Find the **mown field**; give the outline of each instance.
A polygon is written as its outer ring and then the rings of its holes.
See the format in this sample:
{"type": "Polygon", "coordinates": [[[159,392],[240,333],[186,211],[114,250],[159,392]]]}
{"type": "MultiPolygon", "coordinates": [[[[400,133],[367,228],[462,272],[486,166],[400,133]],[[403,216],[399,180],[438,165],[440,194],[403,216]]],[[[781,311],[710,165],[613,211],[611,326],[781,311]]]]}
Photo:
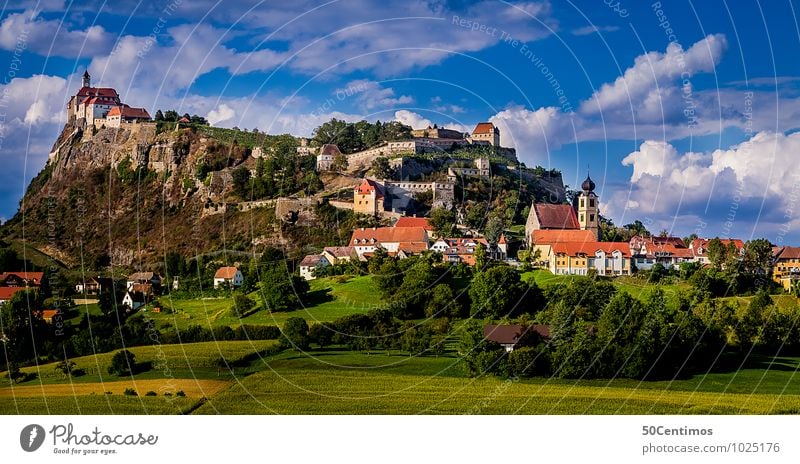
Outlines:
{"type": "Polygon", "coordinates": [[[494,377],[472,379],[461,376],[455,357],[425,358],[328,352],[313,357],[291,354],[280,356],[269,363],[270,368],[250,376],[214,397],[198,408],[197,413],[254,414],[272,413],[285,414],[645,414],[764,414],[797,413],[800,409],[799,381],[794,375],[799,359],[789,358],[768,370],[761,364],[724,372],[716,372],[675,381],[643,382],[627,380],[599,381],[582,381],[551,379],[507,380],[494,377]]]}

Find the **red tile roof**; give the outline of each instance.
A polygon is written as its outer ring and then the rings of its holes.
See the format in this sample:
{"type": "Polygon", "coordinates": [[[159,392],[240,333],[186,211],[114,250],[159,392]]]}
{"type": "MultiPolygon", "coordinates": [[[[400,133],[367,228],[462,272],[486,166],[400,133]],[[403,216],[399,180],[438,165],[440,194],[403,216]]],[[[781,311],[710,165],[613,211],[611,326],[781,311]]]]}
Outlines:
{"type": "Polygon", "coordinates": [[[569,256],[586,255],[594,255],[596,251],[601,250],[608,254],[618,250],[625,256],[630,256],[629,242],[594,242],[559,242],[552,244],[553,252],[557,254],[565,254],[569,256]]]}
{"type": "Polygon", "coordinates": [[[389,227],[382,227],[380,228],[362,228],[354,230],[349,243],[349,246],[378,244],[383,243],[397,243],[397,242],[409,244],[414,243],[423,243],[427,249],[427,239],[425,230],[421,227],[403,227],[399,228],[389,227]]]}
{"type": "Polygon", "coordinates": [[[8,277],[12,275],[16,276],[20,279],[26,281],[31,282],[36,285],[40,285],[44,275],[44,272],[24,272],[26,271],[15,272],[6,272],[0,273],[0,280],[4,280],[8,277]]]}
{"type": "Polygon", "coordinates": [[[472,133],[475,134],[493,134],[496,128],[492,123],[488,122],[482,122],[478,123],[472,133]]]}
{"type": "MultiPolygon", "coordinates": [[[[698,238],[691,241],[688,248],[692,249],[695,256],[705,256],[707,253],[708,244],[710,241],[710,239],[704,238],[698,238]]],[[[727,247],[730,243],[734,243],[738,250],[742,250],[744,247],[744,242],[739,239],[720,239],[723,245],[727,247]]]]}
{"type": "Polygon", "coordinates": [[[329,253],[336,258],[344,258],[351,257],[355,251],[353,247],[348,246],[346,247],[326,247],[322,250],[329,253]]]}
{"type": "Polygon", "coordinates": [[[372,180],[368,179],[363,179],[361,183],[355,189],[355,194],[366,195],[370,194],[374,191],[376,194],[376,199],[382,198],[384,197],[383,188],[376,182],[372,180]]]}
{"type": "Polygon", "coordinates": [[[323,259],[322,255],[307,255],[302,260],[299,265],[302,267],[314,267],[318,265],[323,259]]]}
{"type": "Polygon", "coordinates": [[[25,287],[0,287],[0,301],[5,301],[10,300],[16,292],[26,291],[25,287]]]}
{"type": "Polygon", "coordinates": [[[541,229],[580,229],[575,210],[571,205],[559,204],[554,204],[534,203],[534,209],[541,229]]]}
{"type": "Polygon", "coordinates": [[[534,244],[548,244],[560,242],[593,242],[597,240],[593,232],[588,230],[562,229],[548,229],[546,230],[534,230],[532,236],[532,240],[534,244]]]}
{"type": "Polygon", "coordinates": [[[421,227],[429,231],[433,229],[429,222],[427,218],[407,217],[400,217],[394,225],[394,227],[421,227]]]}
{"type": "Polygon", "coordinates": [[[215,279],[233,279],[238,269],[237,267],[229,266],[225,267],[222,267],[217,270],[214,276],[215,279]]]}
{"type": "Polygon", "coordinates": [[[150,119],[149,113],[143,108],[133,108],[126,105],[116,106],[109,111],[107,116],[115,116],[119,115],[123,118],[142,119],[150,119]]]}

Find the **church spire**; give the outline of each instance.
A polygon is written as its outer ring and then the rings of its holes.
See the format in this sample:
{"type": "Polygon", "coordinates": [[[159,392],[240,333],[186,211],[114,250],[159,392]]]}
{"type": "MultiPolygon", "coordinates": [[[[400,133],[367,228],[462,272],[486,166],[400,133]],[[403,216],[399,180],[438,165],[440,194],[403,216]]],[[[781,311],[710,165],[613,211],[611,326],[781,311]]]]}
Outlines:
{"type": "Polygon", "coordinates": [[[86,69],[83,75],[82,87],[91,87],[91,79],[90,75],[86,69]]]}

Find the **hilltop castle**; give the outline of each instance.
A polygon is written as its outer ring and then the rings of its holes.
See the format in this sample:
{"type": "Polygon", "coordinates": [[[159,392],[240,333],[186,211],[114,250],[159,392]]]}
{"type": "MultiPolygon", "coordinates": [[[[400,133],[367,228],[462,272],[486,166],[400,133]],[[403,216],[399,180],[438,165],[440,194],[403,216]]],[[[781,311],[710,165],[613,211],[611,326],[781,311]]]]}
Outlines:
{"type": "Polygon", "coordinates": [[[84,119],[87,127],[92,126],[96,128],[107,127],[114,127],[118,128],[125,123],[135,123],[143,121],[148,121],[152,118],[144,108],[134,108],[121,102],[119,95],[114,88],[91,87],[91,77],[86,70],[83,75],[82,86],[75,95],[71,97],[67,105],[67,111],[68,121],[73,123],[84,119]]]}

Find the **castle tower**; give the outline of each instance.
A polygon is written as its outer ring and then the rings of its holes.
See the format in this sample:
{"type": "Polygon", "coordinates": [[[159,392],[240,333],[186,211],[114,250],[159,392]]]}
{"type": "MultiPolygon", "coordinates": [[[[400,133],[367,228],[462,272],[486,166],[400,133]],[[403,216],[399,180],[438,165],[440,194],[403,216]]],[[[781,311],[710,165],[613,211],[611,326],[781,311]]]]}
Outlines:
{"type": "Polygon", "coordinates": [[[598,206],[599,200],[597,196],[594,192],[595,184],[587,173],[587,178],[581,185],[582,191],[579,195],[578,200],[578,220],[581,230],[589,230],[593,232],[595,237],[599,239],[599,213],[598,206]]]}
{"type": "Polygon", "coordinates": [[[85,87],[91,87],[91,82],[90,75],[86,69],[83,75],[82,86],[85,87]]]}

